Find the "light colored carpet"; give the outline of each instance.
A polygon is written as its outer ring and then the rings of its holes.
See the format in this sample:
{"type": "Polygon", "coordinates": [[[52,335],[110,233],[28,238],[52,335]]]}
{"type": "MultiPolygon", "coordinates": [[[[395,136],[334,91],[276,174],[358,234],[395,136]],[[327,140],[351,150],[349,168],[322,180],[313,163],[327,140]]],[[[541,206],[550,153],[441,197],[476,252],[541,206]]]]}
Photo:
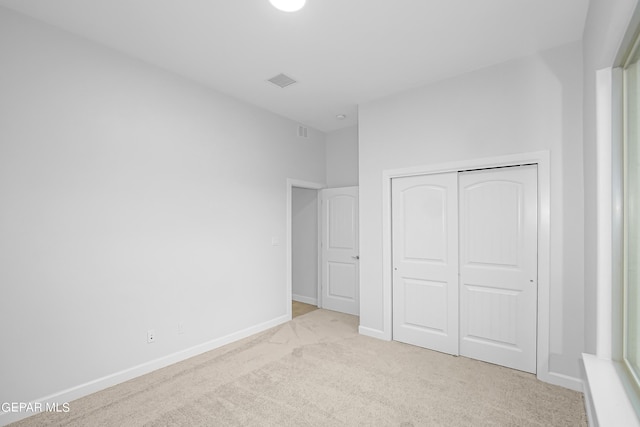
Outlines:
{"type": "Polygon", "coordinates": [[[318,307],[313,305],[304,303],[297,301],[292,301],[292,318],[296,318],[297,317],[318,309],[318,307]]]}
{"type": "Polygon", "coordinates": [[[43,413],[19,422],[16,426],[54,425],[67,426],[356,426],[585,426],[586,422],[582,394],[541,382],[532,375],[461,357],[454,357],[396,342],[385,342],[357,334],[357,317],[319,309],[270,330],[72,402],[68,414],[43,413]]]}

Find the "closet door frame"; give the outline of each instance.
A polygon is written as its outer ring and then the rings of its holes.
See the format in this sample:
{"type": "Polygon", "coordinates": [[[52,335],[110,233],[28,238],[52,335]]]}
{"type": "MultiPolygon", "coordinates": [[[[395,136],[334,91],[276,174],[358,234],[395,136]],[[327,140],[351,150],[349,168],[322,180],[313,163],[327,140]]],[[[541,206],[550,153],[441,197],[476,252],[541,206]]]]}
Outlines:
{"type": "Polygon", "coordinates": [[[537,344],[537,378],[543,381],[573,389],[580,386],[571,379],[563,375],[549,371],[550,341],[550,217],[550,153],[546,150],[542,151],[445,163],[388,170],[383,171],[382,229],[383,247],[383,322],[384,330],[381,338],[391,341],[392,337],[392,246],[391,179],[396,178],[436,173],[455,172],[466,170],[535,164],[538,168],[538,291],[537,344]]]}

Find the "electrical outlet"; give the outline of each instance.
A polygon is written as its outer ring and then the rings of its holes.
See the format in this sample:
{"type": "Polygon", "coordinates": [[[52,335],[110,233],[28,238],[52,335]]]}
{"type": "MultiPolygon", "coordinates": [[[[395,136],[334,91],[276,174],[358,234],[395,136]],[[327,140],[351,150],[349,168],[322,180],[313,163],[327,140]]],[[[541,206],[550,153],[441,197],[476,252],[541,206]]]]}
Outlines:
{"type": "Polygon", "coordinates": [[[147,343],[154,343],[156,339],[155,331],[152,329],[151,329],[147,331],[147,343]]]}
{"type": "Polygon", "coordinates": [[[185,324],[183,321],[179,321],[177,327],[177,333],[180,334],[184,334],[185,332],[185,324]]]}

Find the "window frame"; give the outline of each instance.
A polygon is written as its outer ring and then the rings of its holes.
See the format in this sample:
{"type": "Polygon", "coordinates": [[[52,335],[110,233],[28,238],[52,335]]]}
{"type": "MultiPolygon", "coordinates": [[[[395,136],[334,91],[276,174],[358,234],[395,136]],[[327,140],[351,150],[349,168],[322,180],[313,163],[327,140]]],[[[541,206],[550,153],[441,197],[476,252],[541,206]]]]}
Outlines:
{"type": "Polygon", "coordinates": [[[611,221],[612,245],[611,249],[612,269],[612,284],[611,293],[612,301],[611,324],[611,359],[618,363],[620,380],[636,413],[640,418],[640,368],[637,373],[631,366],[626,357],[628,322],[628,307],[626,297],[628,288],[627,259],[627,239],[628,219],[626,214],[627,206],[627,145],[628,141],[627,128],[627,108],[628,102],[627,81],[625,73],[631,61],[640,49],[640,8],[637,8],[624,39],[615,62],[611,77],[612,100],[611,111],[611,221]]]}

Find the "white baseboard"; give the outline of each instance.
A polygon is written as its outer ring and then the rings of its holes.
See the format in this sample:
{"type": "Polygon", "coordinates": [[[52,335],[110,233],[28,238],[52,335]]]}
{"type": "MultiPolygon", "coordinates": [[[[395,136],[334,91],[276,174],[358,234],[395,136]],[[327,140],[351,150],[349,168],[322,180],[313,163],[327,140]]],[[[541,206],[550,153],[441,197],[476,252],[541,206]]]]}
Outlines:
{"type": "Polygon", "coordinates": [[[583,382],[581,379],[566,375],[554,372],[547,372],[545,373],[539,373],[536,377],[540,380],[551,384],[556,385],[576,391],[583,392],[584,388],[583,382]]]}
{"type": "Polygon", "coordinates": [[[292,300],[303,303],[310,304],[316,306],[318,305],[318,301],[317,298],[314,298],[300,295],[296,294],[292,294],[292,300]]]}
{"type": "MultiPolygon", "coordinates": [[[[180,351],[115,373],[41,398],[31,402],[32,406],[45,408],[49,405],[61,404],[72,401],[121,383],[198,355],[218,348],[263,331],[287,322],[290,319],[285,315],[245,329],[180,351]]],[[[36,414],[37,412],[0,412],[0,426],[5,426],[9,424],[36,414]]]]}
{"type": "MultiPolygon", "coordinates": [[[[552,384],[564,387],[573,390],[581,392],[584,390],[584,385],[582,379],[553,372],[546,372],[537,376],[539,380],[552,384]]],[[[387,341],[391,340],[390,332],[388,333],[383,330],[374,329],[363,326],[359,326],[359,334],[370,337],[387,341]]]]}
{"type": "Polygon", "coordinates": [[[583,389],[584,397],[585,409],[587,417],[588,427],[599,427],[597,420],[595,417],[593,400],[591,392],[589,383],[587,377],[585,365],[582,358],[580,361],[580,367],[584,385],[583,389]]]}
{"type": "Polygon", "coordinates": [[[391,337],[386,334],[385,331],[375,329],[362,326],[359,326],[358,330],[359,334],[370,337],[387,341],[391,341],[391,337]]]}

